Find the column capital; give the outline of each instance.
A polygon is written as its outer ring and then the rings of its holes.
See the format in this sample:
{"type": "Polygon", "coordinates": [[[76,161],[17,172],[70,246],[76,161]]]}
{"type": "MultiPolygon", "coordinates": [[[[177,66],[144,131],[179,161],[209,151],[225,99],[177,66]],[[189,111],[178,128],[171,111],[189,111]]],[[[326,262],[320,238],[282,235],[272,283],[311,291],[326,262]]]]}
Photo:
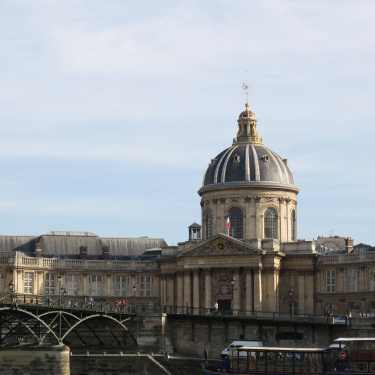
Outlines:
{"type": "Polygon", "coordinates": [[[211,269],[207,269],[209,268],[205,269],[204,270],[206,276],[211,276],[211,269]]]}
{"type": "Polygon", "coordinates": [[[252,270],[252,268],[250,267],[245,267],[244,270],[244,272],[246,275],[251,274],[252,270]]]}
{"type": "Polygon", "coordinates": [[[193,269],[193,275],[195,276],[199,275],[199,269],[193,269]]]}

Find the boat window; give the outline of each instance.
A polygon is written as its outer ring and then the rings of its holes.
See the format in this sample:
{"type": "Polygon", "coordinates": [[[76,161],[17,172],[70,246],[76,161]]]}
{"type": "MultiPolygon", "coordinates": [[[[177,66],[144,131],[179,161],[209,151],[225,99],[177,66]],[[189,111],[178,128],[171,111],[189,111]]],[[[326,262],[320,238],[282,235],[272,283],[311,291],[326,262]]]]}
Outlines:
{"type": "Polygon", "coordinates": [[[355,371],[358,372],[367,372],[368,370],[368,363],[366,362],[356,362],[355,365],[355,371]]]}
{"type": "Polygon", "coordinates": [[[370,370],[371,372],[375,372],[375,362],[372,362],[370,366],[370,370]]]}

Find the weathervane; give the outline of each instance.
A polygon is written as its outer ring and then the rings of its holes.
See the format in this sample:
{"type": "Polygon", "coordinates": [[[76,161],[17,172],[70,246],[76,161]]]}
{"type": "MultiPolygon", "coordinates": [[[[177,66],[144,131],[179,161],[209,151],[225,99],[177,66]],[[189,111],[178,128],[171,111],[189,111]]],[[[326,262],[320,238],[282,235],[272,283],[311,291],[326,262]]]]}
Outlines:
{"type": "Polygon", "coordinates": [[[248,103],[248,97],[249,91],[248,93],[249,86],[247,79],[247,69],[246,72],[246,83],[242,83],[244,84],[242,86],[243,90],[247,90],[245,91],[246,95],[246,103],[248,103]]]}

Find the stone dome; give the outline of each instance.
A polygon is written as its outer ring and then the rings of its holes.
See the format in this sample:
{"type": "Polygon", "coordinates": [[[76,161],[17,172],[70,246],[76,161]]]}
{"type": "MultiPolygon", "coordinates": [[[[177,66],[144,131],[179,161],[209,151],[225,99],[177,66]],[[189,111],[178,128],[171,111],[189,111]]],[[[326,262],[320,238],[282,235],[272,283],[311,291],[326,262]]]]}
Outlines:
{"type": "Polygon", "coordinates": [[[233,141],[233,145],[221,152],[213,159],[212,159],[204,176],[202,190],[204,190],[215,187],[224,187],[228,185],[234,185],[247,186],[251,185],[272,186],[291,188],[298,191],[293,175],[288,165],[287,159],[284,159],[275,152],[263,145],[262,138],[258,137],[257,126],[257,120],[255,114],[249,110],[249,106],[246,102],[246,110],[241,113],[238,120],[238,129],[237,137],[233,141]]]}

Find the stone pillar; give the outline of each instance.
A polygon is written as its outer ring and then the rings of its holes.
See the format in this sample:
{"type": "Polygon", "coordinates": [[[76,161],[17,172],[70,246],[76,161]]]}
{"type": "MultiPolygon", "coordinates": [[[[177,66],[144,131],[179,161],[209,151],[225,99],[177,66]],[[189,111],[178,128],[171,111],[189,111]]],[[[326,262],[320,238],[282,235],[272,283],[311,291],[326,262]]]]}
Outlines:
{"type": "Polygon", "coordinates": [[[297,310],[299,314],[304,314],[305,312],[305,275],[304,271],[299,271],[298,274],[298,291],[299,289],[298,298],[298,308],[297,310]]]}
{"type": "Polygon", "coordinates": [[[245,213],[244,226],[244,238],[248,238],[246,239],[252,238],[251,233],[251,199],[248,195],[245,199],[245,208],[244,215],[245,213]]]}
{"type": "Polygon", "coordinates": [[[267,286],[266,295],[268,295],[268,302],[267,311],[271,311],[275,312],[279,310],[277,308],[278,304],[276,299],[277,295],[277,269],[275,268],[269,268],[266,276],[267,278],[267,286]]]}
{"type": "Polygon", "coordinates": [[[83,286],[82,293],[84,296],[91,295],[91,290],[89,293],[88,290],[88,279],[87,274],[82,274],[83,282],[83,286]]]}
{"type": "Polygon", "coordinates": [[[174,273],[173,275],[172,273],[167,275],[167,305],[174,306],[175,304],[174,283],[175,285],[174,278],[174,273]]]}
{"type": "Polygon", "coordinates": [[[306,287],[307,285],[306,290],[307,297],[305,307],[305,313],[310,314],[314,314],[314,284],[313,280],[314,276],[314,272],[313,270],[309,270],[305,272],[306,287]]]}
{"type": "MultiPolygon", "coordinates": [[[[233,310],[240,310],[240,297],[241,293],[242,285],[240,278],[239,272],[239,268],[234,268],[233,273],[234,276],[236,280],[235,290],[233,292],[233,310]]],[[[233,311],[234,316],[235,315],[238,314],[238,311],[233,311]]]]}
{"type": "MultiPolygon", "coordinates": [[[[183,304],[184,302],[184,307],[190,308],[191,306],[191,274],[190,270],[185,270],[184,275],[184,297],[183,304]]],[[[188,310],[185,312],[187,313],[190,311],[188,310]]]]}
{"type": "Polygon", "coordinates": [[[211,284],[211,271],[210,269],[206,269],[204,270],[205,274],[205,307],[206,309],[210,309],[212,306],[211,284]]]}
{"type": "Polygon", "coordinates": [[[254,311],[258,311],[258,312],[262,311],[262,290],[261,273],[261,269],[261,267],[254,268],[254,283],[253,281],[254,287],[254,311]]]}
{"type": "Polygon", "coordinates": [[[284,203],[284,198],[281,197],[278,199],[279,203],[279,217],[280,215],[279,224],[279,238],[281,242],[287,242],[288,240],[288,232],[289,234],[288,225],[288,219],[286,209],[286,207],[284,203]]]}
{"type": "Polygon", "coordinates": [[[246,285],[246,289],[245,308],[247,314],[248,314],[253,310],[252,297],[253,297],[252,292],[252,273],[251,269],[247,268],[245,270],[246,285]]]}
{"type": "Polygon", "coordinates": [[[199,312],[199,269],[194,269],[193,272],[193,302],[194,314],[198,314],[199,312]]]}
{"type": "Polygon", "coordinates": [[[184,294],[183,283],[183,271],[177,271],[177,299],[178,313],[183,313],[183,305],[184,307],[183,298],[184,294]]]}
{"type": "Polygon", "coordinates": [[[109,296],[114,296],[116,294],[115,291],[116,290],[112,290],[111,285],[111,281],[112,279],[111,274],[107,274],[106,276],[107,282],[107,286],[106,295],[109,296]]]}
{"type": "Polygon", "coordinates": [[[255,237],[258,238],[263,239],[264,237],[263,233],[262,228],[263,227],[261,222],[263,215],[260,215],[260,209],[261,207],[260,202],[261,198],[260,197],[256,197],[255,200],[256,204],[255,205],[255,237]]]}
{"type": "Polygon", "coordinates": [[[252,200],[251,198],[251,203],[249,203],[250,207],[250,211],[251,213],[250,217],[249,232],[249,238],[257,238],[256,225],[257,225],[256,220],[256,212],[258,205],[253,198],[252,200]]]}
{"type": "Polygon", "coordinates": [[[217,213],[217,219],[216,217],[217,223],[217,228],[216,226],[217,231],[215,234],[221,233],[226,234],[228,234],[228,230],[226,224],[227,217],[227,213],[225,209],[225,204],[226,198],[222,197],[223,198],[220,198],[218,202],[217,213]]]}

